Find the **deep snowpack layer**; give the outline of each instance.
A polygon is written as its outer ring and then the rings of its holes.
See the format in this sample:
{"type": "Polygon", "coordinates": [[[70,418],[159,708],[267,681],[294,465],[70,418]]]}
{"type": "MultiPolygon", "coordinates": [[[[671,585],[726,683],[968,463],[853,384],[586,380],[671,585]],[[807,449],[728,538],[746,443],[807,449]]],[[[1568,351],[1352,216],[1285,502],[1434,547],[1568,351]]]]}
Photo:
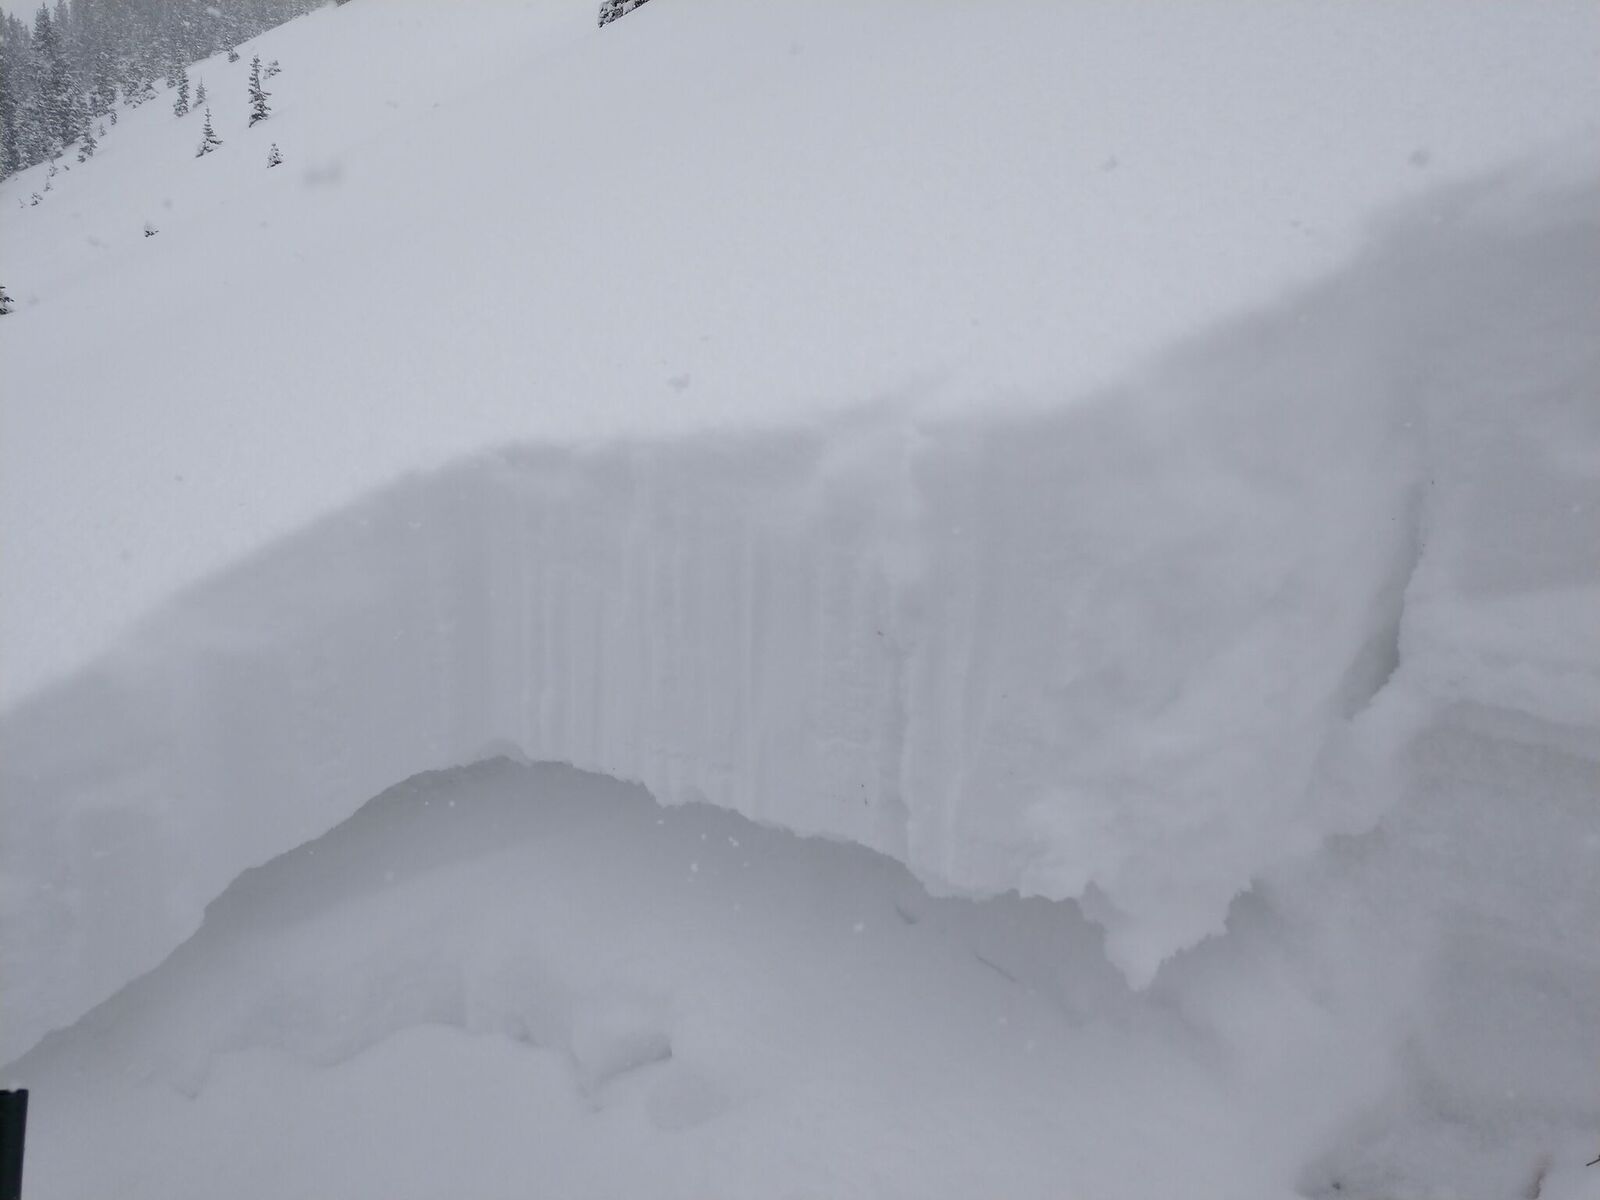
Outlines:
{"type": "Polygon", "coordinates": [[[1377,819],[1391,799],[1387,765],[1439,706],[1471,701],[1513,714],[1566,753],[1592,740],[1600,684],[1591,609],[1600,436],[1591,296],[1599,273],[1592,187],[1545,193],[1468,189],[1389,231],[1352,270],[1277,310],[1195,342],[1137,384],[1071,405],[978,419],[922,419],[891,408],[820,427],[715,438],[510,449],[402,483],[320,523],[172,604],[90,672],[13,711],[0,724],[6,814],[4,939],[8,1052],[78,1014],[175,947],[238,871],[321,833],[395,778],[506,748],[644,783],[662,801],[707,800],[792,829],[849,839],[898,857],[928,884],[980,894],[1009,889],[1081,901],[1129,979],[1143,984],[1165,958],[1221,927],[1233,897],[1263,875],[1377,819]]]}
{"type": "Polygon", "coordinates": [[[897,856],[930,882],[979,893],[1014,888],[1060,898],[1093,893],[1117,960],[1142,981],[1169,952],[1219,928],[1229,901],[1258,868],[1352,820],[1310,792],[1317,759],[1345,734],[1345,720],[1381,680],[1410,549],[1404,430],[1383,408],[1358,416],[1333,387],[1310,389],[1281,437],[1248,445],[1260,405],[1281,406],[1276,388],[1215,396],[1202,421],[1184,421],[1183,405],[1114,401],[1016,421],[919,425],[876,413],[838,430],[568,450],[508,451],[388,490],[184,598],[88,675],[11,714],[0,728],[6,775],[7,879],[30,904],[7,906],[4,942],[15,1037],[77,1010],[170,950],[238,871],[319,833],[392,780],[502,746],[644,783],[662,801],[708,800],[799,831],[843,837],[897,856]],[[1240,467],[1269,471],[1288,438],[1312,467],[1290,479],[1240,486],[1240,467]]]}

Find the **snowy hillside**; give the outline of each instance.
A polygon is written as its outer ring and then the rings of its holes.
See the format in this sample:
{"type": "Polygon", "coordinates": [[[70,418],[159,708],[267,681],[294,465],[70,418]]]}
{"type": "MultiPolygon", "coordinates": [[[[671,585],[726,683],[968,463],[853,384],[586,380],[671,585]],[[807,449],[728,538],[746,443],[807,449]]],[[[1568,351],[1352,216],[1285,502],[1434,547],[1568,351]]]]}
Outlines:
{"type": "Polygon", "coordinates": [[[353,1],[259,36],[239,63],[200,63],[221,145],[199,157],[200,119],[146,103],[40,198],[44,166],[0,182],[0,277],[18,304],[0,323],[0,987],[0,1062],[38,1095],[37,1195],[123,1194],[325,1194],[342,1177],[389,1195],[439,1195],[448,1178],[359,1149],[396,1127],[405,1079],[448,1079],[477,1194],[831,1195],[1553,1197],[1599,1195],[1600,965],[1600,24],[1583,4],[997,5],[656,0],[599,31],[590,3],[353,1]],[[249,1168],[236,1131],[286,1096],[306,1099],[289,1166],[249,1168]],[[247,127],[244,75],[251,52],[281,61],[267,121],[247,127]]]}

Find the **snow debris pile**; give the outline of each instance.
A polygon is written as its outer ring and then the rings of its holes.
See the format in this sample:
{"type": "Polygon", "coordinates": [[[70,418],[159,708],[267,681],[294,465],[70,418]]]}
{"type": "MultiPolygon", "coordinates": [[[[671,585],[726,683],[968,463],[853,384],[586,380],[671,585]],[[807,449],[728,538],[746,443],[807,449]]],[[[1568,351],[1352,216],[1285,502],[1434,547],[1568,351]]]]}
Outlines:
{"type": "MultiPolygon", "coordinates": [[[[166,1195],[202,1195],[227,1178],[234,1196],[319,1194],[329,1169],[358,1146],[356,1176],[387,1196],[640,1195],[658,1197],[873,1194],[868,1181],[887,1177],[917,1196],[1080,1194],[1137,1197],[1148,1187],[1203,1196],[1251,1194],[1281,1171],[1281,1151],[1243,1152],[1226,1085],[1183,1054],[1158,1055],[1148,1032],[1105,1025],[1129,1000],[1075,908],[1011,897],[981,904],[928,898],[895,863],[844,844],[801,840],[705,805],[660,809],[639,789],[562,768],[495,761],[415,778],[368,802],[348,823],[236,880],[209,908],[202,929],[163,965],[13,1067],[74,1120],[43,1121],[31,1151],[40,1196],[99,1192],[114,1178],[160,1180],[166,1195]],[[274,1106],[272,1151],[229,1127],[262,1104],[274,1106]],[[1158,1166],[1129,1171],[1130,1150],[1155,1137],[1170,1150],[1158,1166]]],[[[1179,1020],[1150,1008],[1143,1021],[1170,1041],[1179,1020]]]]}

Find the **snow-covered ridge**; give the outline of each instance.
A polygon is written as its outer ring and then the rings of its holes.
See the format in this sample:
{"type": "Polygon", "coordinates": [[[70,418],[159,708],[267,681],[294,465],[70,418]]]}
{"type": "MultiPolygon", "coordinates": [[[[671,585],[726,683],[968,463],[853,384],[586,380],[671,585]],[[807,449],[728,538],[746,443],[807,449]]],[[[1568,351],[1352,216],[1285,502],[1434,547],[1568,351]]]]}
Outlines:
{"type": "Polygon", "coordinates": [[[1172,953],[1221,928],[1230,900],[1263,872],[1379,816],[1387,752],[1432,704],[1472,692],[1529,718],[1592,729],[1596,656],[1576,598],[1597,572],[1573,554],[1594,531],[1594,322],[1581,300],[1598,278],[1592,187],[1567,195],[1452,194],[1382,237],[1351,271],[1273,311],[1195,341],[1141,381],[1066,405],[1009,406],[990,417],[922,417],[895,405],[784,432],[506,449],[397,484],[179,598],[89,671],[13,710],[1,724],[7,1058],[161,959],[238,872],[325,831],[394,780],[506,748],[643,783],[662,801],[706,800],[791,829],[853,840],[898,857],[928,884],[978,894],[1010,889],[1082,901],[1126,975],[1141,983],[1172,953]],[[1519,690],[1449,665],[1519,636],[1519,690]],[[1474,625],[1510,603],[1538,614],[1539,626],[1474,625]],[[1499,496],[1531,498],[1540,488],[1562,503],[1504,513],[1499,496]],[[1513,533],[1517,561],[1491,568],[1513,533]],[[1540,655],[1530,640],[1588,652],[1540,655]]]}

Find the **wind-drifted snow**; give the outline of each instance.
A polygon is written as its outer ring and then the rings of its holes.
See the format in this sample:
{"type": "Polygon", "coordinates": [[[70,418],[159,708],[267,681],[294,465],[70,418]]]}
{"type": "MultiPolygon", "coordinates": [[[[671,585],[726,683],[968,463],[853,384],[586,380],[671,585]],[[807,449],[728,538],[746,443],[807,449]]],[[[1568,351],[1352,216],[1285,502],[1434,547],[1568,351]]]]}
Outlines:
{"type": "MultiPolygon", "coordinates": [[[[0,716],[0,1062],[74,1021],[184,943],[239,873],[325,834],[398,779],[498,754],[567,763],[783,827],[880,849],[935,891],[1071,898],[1072,960],[1109,998],[1095,1020],[1194,1024],[1215,1071],[1161,1110],[1175,1125],[1235,1101],[1218,1143],[1272,1113],[1275,1147],[1240,1189],[1379,1195],[1446,1179],[1462,1196],[1581,1195],[1571,1164],[1599,1118],[1600,1002],[1600,759],[1600,188],[1560,163],[1600,110],[1586,10],[1471,5],[1023,9],[657,3],[595,34],[590,6],[471,7],[348,4],[258,39],[284,62],[269,131],[291,161],[268,178],[238,112],[219,154],[176,172],[193,129],[146,105],[38,208],[11,213],[33,174],[0,186],[13,314],[1,321],[0,504],[7,709],[0,716]],[[395,55],[431,38],[450,67],[422,87],[395,55]]],[[[625,1002],[617,1026],[560,1034],[581,1087],[659,1051],[664,1021],[625,1002]]],[[[183,1046],[135,1019],[117,1051],[193,1091],[233,1034],[183,1046]]],[[[1169,1178],[1121,1144],[1081,1168],[1136,1195],[1170,1193],[1169,1178]]],[[[326,1102],[454,1052],[409,1042],[326,1102]]],[[[133,1004],[124,992],[55,1045],[69,1059],[133,1004]]],[[[1170,1064],[1128,1086],[1129,1113],[1172,1081],[1170,1064]]],[[[323,1036],[288,1009],[268,1048],[323,1036]]],[[[172,982],[213,927],[150,977],[172,982]]]]}
{"type": "MultiPolygon", "coordinates": [[[[31,891],[53,881],[54,904],[14,910],[4,943],[13,979],[67,986],[42,1008],[71,1012],[172,947],[237,871],[318,833],[393,780],[500,745],[642,783],[663,801],[706,800],[803,832],[840,836],[898,856],[931,883],[979,893],[1016,888],[1057,898],[1093,895],[1115,959],[1140,983],[1167,954],[1220,927],[1228,902],[1263,864],[1313,844],[1340,811],[1321,812],[1310,787],[1317,759],[1346,735],[1346,719],[1378,684],[1412,550],[1406,430],[1388,407],[1341,402],[1344,395],[1379,397],[1379,380],[1329,376],[1286,401],[1277,372],[1249,384],[1218,377],[1199,395],[1149,391],[1024,417],[919,424],[891,411],[820,431],[500,453],[378,495],[177,602],[89,676],[12,715],[3,730],[15,871],[31,891]],[[1270,477],[1286,451],[1308,464],[1292,477],[1270,477]]],[[[1239,335],[1278,341],[1291,371],[1330,361],[1317,321],[1239,335]]]]}
{"type": "Polygon", "coordinates": [[[1389,800],[1382,764],[1423,703],[1470,698],[1473,681],[1527,716],[1592,729],[1593,667],[1538,646],[1590,646],[1581,618],[1593,419],[1584,289],[1594,275],[1580,200],[1522,200],[1523,232],[1492,215],[1504,197],[1455,200],[1465,212],[1394,230],[1345,276],[1286,307],[1190,346],[1141,383],[1067,406],[974,419],[918,419],[890,408],[810,430],[500,452],[395,487],[285,542],[150,620],[93,672],[15,711],[3,725],[10,886],[50,902],[8,907],[5,946],[17,1045],[90,1004],[174,946],[237,871],[317,834],[393,780],[499,746],[641,782],[663,801],[708,800],[796,830],[848,838],[896,856],[932,886],[1078,898],[1107,931],[1110,956],[1140,984],[1172,953],[1221,928],[1230,901],[1265,869],[1371,823],[1389,800]],[[1568,533],[1542,556],[1569,577],[1522,589],[1518,561],[1481,602],[1457,573],[1464,534],[1486,562],[1496,526],[1524,565],[1536,562],[1539,517],[1568,533]],[[1521,636],[1516,691],[1495,677],[1497,643],[1521,636]],[[1538,377],[1496,368],[1497,356],[1537,344],[1538,377]],[[1534,634],[1489,619],[1498,604],[1540,614],[1534,634]],[[1528,434],[1516,429],[1535,402],[1550,411],[1528,434]],[[1405,654],[1407,689],[1380,690],[1405,654]]]}

